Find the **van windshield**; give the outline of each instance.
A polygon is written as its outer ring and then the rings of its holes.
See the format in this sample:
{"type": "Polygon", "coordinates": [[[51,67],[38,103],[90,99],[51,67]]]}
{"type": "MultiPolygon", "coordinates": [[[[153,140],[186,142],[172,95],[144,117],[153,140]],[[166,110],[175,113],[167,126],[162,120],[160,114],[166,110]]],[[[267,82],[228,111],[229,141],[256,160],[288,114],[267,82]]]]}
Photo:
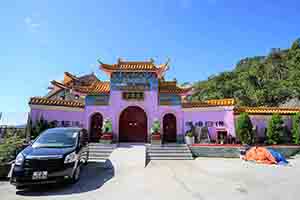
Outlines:
{"type": "Polygon", "coordinates": [[[40,135],[33,144],[32,147],[35,148],[61,148],[72,147],[76,145],[79,132],[77,130],[57,129],[49,129],[40,134],[40,135]]]}

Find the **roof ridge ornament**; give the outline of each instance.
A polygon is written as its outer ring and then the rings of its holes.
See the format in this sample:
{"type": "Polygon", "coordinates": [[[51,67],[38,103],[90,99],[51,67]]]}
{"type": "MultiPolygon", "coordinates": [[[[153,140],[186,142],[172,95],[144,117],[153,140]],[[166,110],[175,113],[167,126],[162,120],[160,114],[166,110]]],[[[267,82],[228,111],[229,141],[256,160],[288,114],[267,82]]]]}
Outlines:
{"type": "Polygon", "coordinates": [[[101,65],[105,63],[101,62],[100,58],[99,59],[98,57],[97,62],[101,65]]]}

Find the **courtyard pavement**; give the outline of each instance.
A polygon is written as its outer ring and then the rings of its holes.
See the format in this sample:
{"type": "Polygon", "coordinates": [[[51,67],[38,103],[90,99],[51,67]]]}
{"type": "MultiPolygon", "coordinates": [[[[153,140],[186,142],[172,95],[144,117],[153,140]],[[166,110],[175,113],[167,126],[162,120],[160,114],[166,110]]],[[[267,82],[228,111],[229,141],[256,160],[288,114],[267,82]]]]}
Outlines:
{"type": "Polygon", "coordinates": [[[193,199],[203,200],[210,199],[228,199],[232,200],[239,199],[268,199],[272,200],[281,199],[299,199],[300,177],[300,155],[290,160],[290,166],[275,166],[259,165],[235,159],[200,158],[190,161],[151,161],[146,168],[133,164],[122,167],[105,169],[98,163],[92,163],[83,168],[82,175],[80,181],[74,185],[65,185],[67,184],[41,187],[37,187],[30,191],[16,191],[15,188],[5,181],[0,182],[0,200],[29,199],[81,199],[92,200],[121,199],[140,200],[147,199],[152,200],[156,199],[169,200],[182,199],[186,200],[193,199]]]}

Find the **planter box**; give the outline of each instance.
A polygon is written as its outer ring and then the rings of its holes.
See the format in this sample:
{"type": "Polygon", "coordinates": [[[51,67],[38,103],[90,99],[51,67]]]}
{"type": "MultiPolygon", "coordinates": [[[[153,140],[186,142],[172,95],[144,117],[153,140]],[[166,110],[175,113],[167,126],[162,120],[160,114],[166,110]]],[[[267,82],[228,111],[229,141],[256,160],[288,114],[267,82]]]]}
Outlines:
{"type": "Polygon", "coordinates": [[[110,133],[104,133],[101,137],[100,139],[100,143],[107,144],[111,144],[112,143],[113,135],[110,133]]]}
{"type": "Polygon", "coordinates": [[[154,145],[162,145],[162,143],[161,134],[153,134],[155,135],[151,135],[151,144],[154,145]]]}
{"type": "Polygon", "coordinates": [[[185,136],[185,143],[188,145],[193,145],[195,142],[195,137],[193,136],[194,137],[185,136]]]}
{"type": "MultiPolygon", "coordinates": [[[[244,149],[245,149],[245,147],[241,145],[230,145],[224,144],[226,145],[216,144],[195,144],[190,147],[192,154],[196,157],[211,157],[232,158],[239,158],[240,156],[240,151],[244,149]]],[[[274,145],[270,146],[260,146],[268,149],[272,149],[280,153],[286,158],[288,158],[300,152],[300,146],[294,145],[274,145]]]]}
{"type": "Polygon", "coordinates": [[[282,154],[283,156],[287,158],[293,156],[298,153],[300,152],[300,146],[298,145],[272,145],[270,146],[266,146],[266,148],[275,150],[276,151],[282,154]]]}
{"type": "Polygon", "coordinates": [[[112,144],[112,140],[104,139],[100,139],[99,143],[100,142],[102,144],[112,144]]]}

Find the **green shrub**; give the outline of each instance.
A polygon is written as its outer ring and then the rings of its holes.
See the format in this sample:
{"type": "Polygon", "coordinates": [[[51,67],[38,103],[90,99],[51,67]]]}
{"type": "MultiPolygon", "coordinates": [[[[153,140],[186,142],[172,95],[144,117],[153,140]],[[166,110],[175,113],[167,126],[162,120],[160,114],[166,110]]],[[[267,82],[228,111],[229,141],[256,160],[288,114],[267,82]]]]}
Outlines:
{"type": "Polygon", "coordinates": [[[8,162],[14,159],[19,151],[22,149],[24,142],[24,138],[22,138],[18,136],[9,136],[5,138],[4,143],[0,144],[0,163],[3,163],[8,162]]]}
{"type": "Polygon", "coordinates": [[[241,113],[237,121],[237,134],[239,138],[243,145],[244,144],[249,144],[249,145],[253,143],[254,136],[253,135],[253,126],[249,116],[248,113],[241,113]]]}
{"type": "Polygon", "coordinates": [[[55,128],[57,125],[57,121],[53,121],[49,122],[43,118],[43,116],[42,115],[40,119],[36,121],[34,125],[32,125],[32,123],[31,118],[29,121],[27,125],[27,129],[28,128],[30,132],[31,139],[35,139],[41,133],[46,130],[50,128],[55,128]]]}
{"type": "Polygon", "coordinates": [[[267,138],[268,144],[277,144],[281,142],[281,136],[285,135],[284,134],[284,123],[282,117],[278,114],[273,114],[271,118],[268,123],[267,134],[267,138]]]}
{"type": "Polygon", "coordinates": [[[112,133],[112,123],[111,119],[108,118],[104,120],[102,127],[102,133],[112,133]]]}
{"type": "Polygon", "coordinates": [[[151,134],[156,134],[160,133],[161,125],[160,126],[160,121],[157,119],[156,118],[153,122],[151,129],[151,134]]]}
{"type": "Polygon", "coordinates": [[[300,144],[300,113],[298,113],[292,117],[292,140],[294,144],[300,144]]]}
{"type": "Polygon", "coordinates": [[[192,137],[194,136],[192,131],[189,131],[185,134],[187,135],[185,136],[192,137]]]}

